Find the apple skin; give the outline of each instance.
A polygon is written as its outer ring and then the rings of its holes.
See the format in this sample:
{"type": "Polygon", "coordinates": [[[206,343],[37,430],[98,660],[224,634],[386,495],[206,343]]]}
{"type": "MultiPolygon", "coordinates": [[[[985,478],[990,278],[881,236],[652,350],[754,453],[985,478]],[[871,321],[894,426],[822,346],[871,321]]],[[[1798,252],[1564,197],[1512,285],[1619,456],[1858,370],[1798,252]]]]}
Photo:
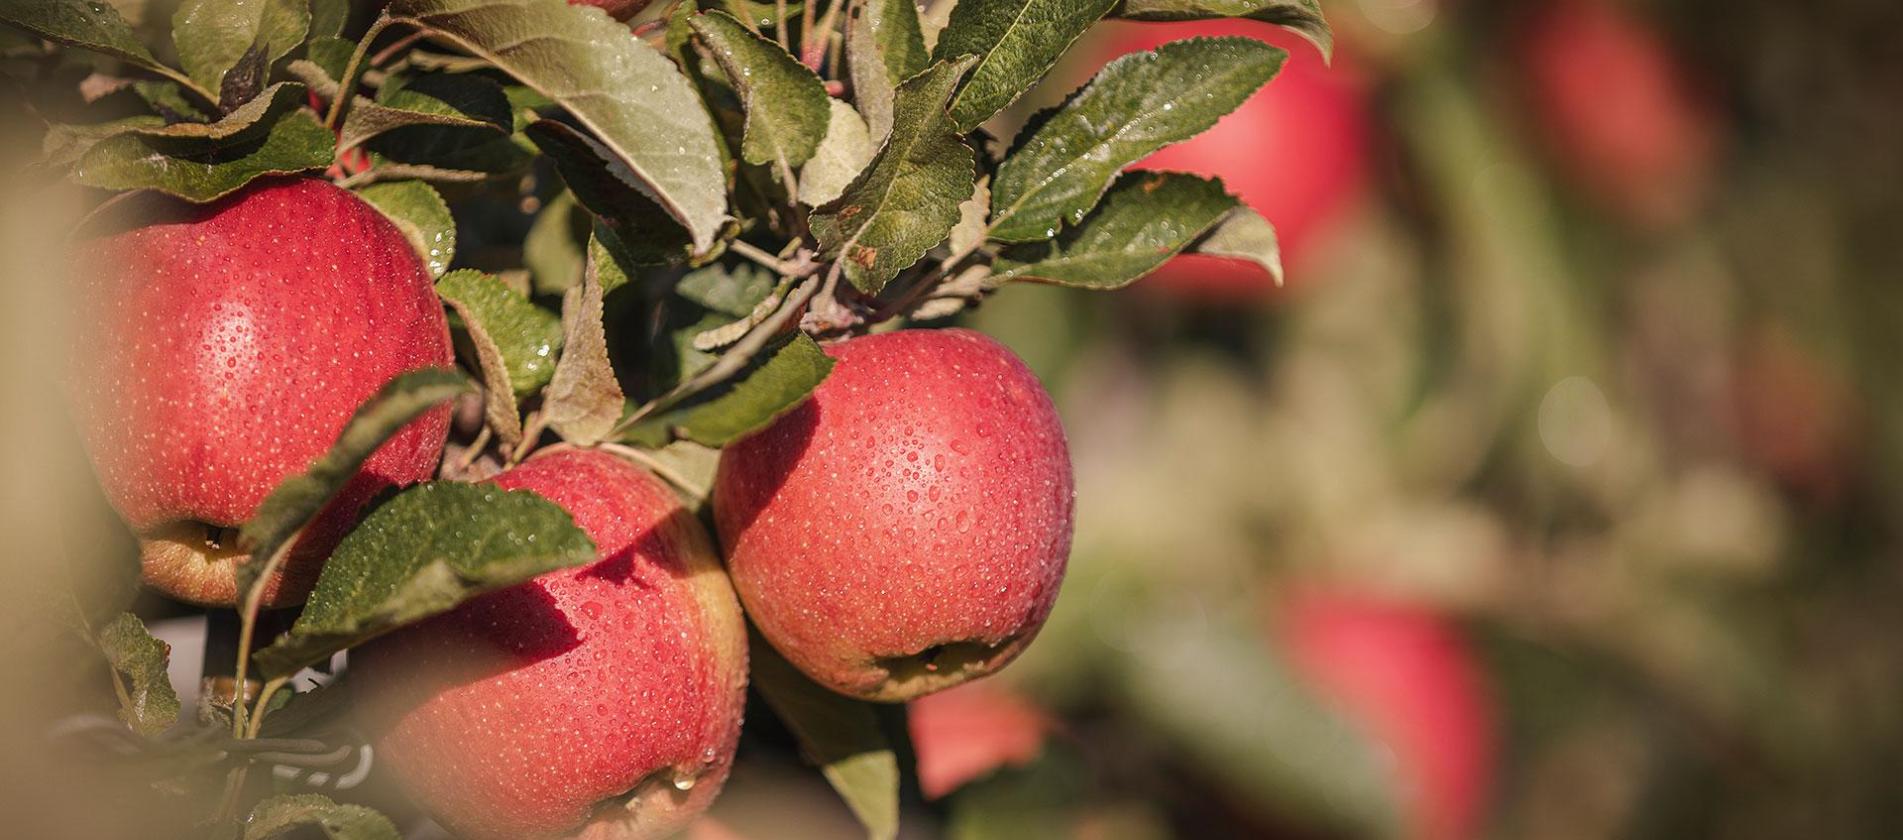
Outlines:
{"type": "Polygon", "coordinates": [[[908,703],[907,724],[916,758],[921,791],[927,799],[937,799],[1006,766],[1024,766],[1042,753],[1046,735],[1055,724],[1046,712],[1024,696],[991,680],[964,684],[916,699],[908,703]]]}
{"type": "Polygon", "coordinates": [[[668,487],[646,472],[600,450],[555,447],[496,477],[497,487],[533,490],[564,508],[596,543],[600,559],[590,566],[553,572],[521,585],[479,597],[443,615],[398,631],[353,653],[352,670],[378,759],[407,793],[455,834],[472,840],[559,837],[616,838],[661,837],[682,829],[711,804],[731,769],[745,703],[747,664],[745,621],[705,530],[668,487]]]}
{"type": "Polygon", "coordinates": [[[817,682],[847,696],[897,703],[993,672],[1017,656],[1046,619],[1063,578],[1073,527],[1073,477],[1063,430],[1047,393],[1019,359],[996,341],[967,329],[903,331],[851,339],[826,348],[838,365],[807,402],[723,452],[712,493],[716,519],[736,589],[760,633],[789,661],[817,682]]]}
{"type": "MultiPolygon", "coordinates": [[[[369,204],[324,181],[296,179],[255,182],[232,196],[203,207],[168,206],[165,220],[84,243],[76,300],[80,303],[73,359],[74,404],[105,496],[140,537],[145,582],[176,598],[205,605],[232,605],[236,596],[232,565],[244,558],[229,530],[247,521],[278,483],[305,470],[330,447],[356,409],[391,379],[407,371],[453,364],[446,318],[425,266],[395,225],[369,204]]],[[[426,479],[435,473],[447,437],[448,409],[431,410],[384,444],[300,538],[279,577],[267,585],[267,606],[301,603],[336,542],[353,526],[360,507],[382,489],[426,479]]]]}
{"type": "MultiPolygon", "coordinates": [[[[1369,178],[1372,130],[1367,97],[1347,55],[1338,49],[1332,65],[1324,63],[1315,46],[1277,27],[1247,19],[1174,23],[1109,22],[1101,25],[1090,35],[1099,65],[1119,56],[1190,37],[1242,36],[1264,41],[1289,50],[1289,59],[1279,74],[1240,107],[1201,135],[1155,152],[1134,168],[1185,172],[1221,178],[1226,188],[1275,225],[1285,266],[1296,278],[1309,261],[1314,245],[1336,229],[1365,190],[1369,178]]],[[[1258,298],[1275,290],[1272,277],[1257,265],[1214,257],[1187,255],[1172,259],[1139,286],[1171,296],[1231,300],[1258,298]]]]}
{"type": "Polygon", "coordinates": [[[1298,675],[1327,703],[1351,723],[1392,751],[1403,816],[1403,836],[1415,840],[1460,840],[1482,836],[1494,772],[1494,722],[1497,717],[1484,672],[1457,629],[1443,617],[1425,608],[1358,592],[1309,590],[1282,599],[1273,615],[1272,635],[1298,675]]]}
{"type": "Polygon", "coordinates": [[[1542,4],[1520,20],[1514,44],[1529,103],[1542,139],[1569,178],[1592,198],[1639,228],[1659,228],[1676,224],[1691,216],[1710,184],[1718,140],[1711,105],[1699,95],[1661,36],[1618,4],[1597,0],[1565,0],[1542,4]]]}

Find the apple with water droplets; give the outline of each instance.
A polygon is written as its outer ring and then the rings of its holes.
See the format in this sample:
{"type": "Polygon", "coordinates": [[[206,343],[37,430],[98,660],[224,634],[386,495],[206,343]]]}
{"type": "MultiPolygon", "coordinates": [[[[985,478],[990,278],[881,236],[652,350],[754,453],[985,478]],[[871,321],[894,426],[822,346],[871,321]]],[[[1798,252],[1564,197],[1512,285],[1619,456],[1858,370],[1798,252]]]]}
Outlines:
{"type": "MultiPolygon", "coordinates": [[[[324,181],[298,179],[257,182],[216,203],[194,207],[163,200],[138,206],[144,225],[103,235],[83,244],[75,298],[85,309],[75,328],[73,396],[84,439],[106,496],[139,536],[145,582],[177,598],[206,605],[232,605],[236,598],[233,567],[247,558],[237,545],[237,530],[281,481],[303,472],[329,448],[356,409],[390,380],[407,371],[452,364],[447,320],[422,261],[397,227],[371,205],[324,181]]],[[[375,493],[433,476],[446,440],[448,415],[445,408],[428,412],[385,443],[295,543],[281,574],[267,584],[266,603],[274,606],[301,602],[329,553],[375,493]]]]}
{"type": "Polygon", "coordinates": [[[1485,673],[1457,628],[1430,608],[1362,592],[1311,588],[1277,599],[1270,634],[1308,688],[1356,728],[1386,749],[1401,812],[1402,836],[1414,840],[1460,840],[1482,836],[1494,772],[1494,708],[1485,673]]]}
{"type": "Polygon", "coordinates": [[[841,693],[871,701],[900,702],[996,671],[1024,649],[1049,613],[1064,572],[1072,535],[1073,479],[1065,437],[1051,399],[1023,362],[996,341],[967,329],[899,331],[850,339],[827,347],[837,366],[804,404],[723,451],[713,491],[716,520],[734,585],[759,631],[787,659],[814,680],[841,693]]]}
{"type": "Polygon", "coordinates": [[[545,574],[524,584],[479,597],[446,614],[397,631],[353,653],[352,679],[379,762],[410,797],[461,838],[506,840],[549,837],[634,838],[668,836],[708,808],[731,768],[745,702],[747,645],[744,618],[704,527],[655,476],[601,450],[557,446],[495,477],[499,488],[534,491],[567,510],[596,544],[599,558],[592,565],[545,574]]]}

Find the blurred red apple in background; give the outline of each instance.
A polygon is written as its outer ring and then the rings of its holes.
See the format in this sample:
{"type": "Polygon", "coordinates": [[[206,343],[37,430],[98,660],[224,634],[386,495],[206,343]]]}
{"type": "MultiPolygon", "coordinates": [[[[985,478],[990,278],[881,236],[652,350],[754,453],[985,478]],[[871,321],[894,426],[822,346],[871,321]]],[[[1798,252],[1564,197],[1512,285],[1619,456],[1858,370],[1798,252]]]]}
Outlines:
{"type": "Polygon", "coordinates": [[[1561,0],[1540,4],[1521,20],[1513,41],[1528,103],[1546,145],[1576,186],[1636,226],[1655,227],[1677,224],[1690,215],[1710,185],[1718,138],[1710,103],[1701,97],[1661,36],[1619,4],[1602,0],[1561,0]]]}
{"type": "Polygon", "coordinates": [[[712,493],[717,522],[735,587],[762,635],[794,665],[823,686],[864,699],[897,703],[992,672],[1018,656],[1047,618],[1063,576],[1072,534],[1073,478],[1064,433],[1049,396],[1023,362],[996,341],[968,329],[902,331],[851,339],[826,348],[838,364],[809,400],[768,427],[725,448],[712,493]]]}
{"type": "Polygon", "coordinates": [[[917,772],[924,797],[938,799],[973,781],[1007,766],[1020,766],[1033,760],[1042,752],[1045,736],[1054,724],[1052,719],[1031,700],[994,681],[978,681],[916,699],[908,703],[908,727],[917,761],[917,772]]]}
{"type": "Polygon", "coordinates": [[[495,478],[497,487],[534,490],[567,510],[596,543],[600,558],[593,565],[550,573],[525,584],[478,598],[449,613],[389,635],[353,654],[352,670],[378,757],[412,798],[459,836],[494,840],[572,836],[604,838],[661,837],[680,830],[709,806],[730,772],[744,706],[747,668],[745,621],[704,529],[665,484],[605,451],[561,448],[547,451],[495,478]]]}
{"type": "Polygon", "coordinates": [[[1429,609],[1359,593],[1307,590],[1280,601],[1274,614],[1273,637],[1298,673],[1327,704],[1392,752],[1405,836],[1414,840],[1457,840],[1481,837],[1493,779],[1495,713],[1485,677],[1457,628],[1429,609]]]}
{"type": "MultiPolygon", "coordinates": [[[[1175,23],[1108,22],[1093,30],[1081,51],[1097,66],[1120,56],[1188,37],[1242,36],[1267,41],[1291,52],[1280,73],[1238,109],[1196,138],[1160,150],[1139,164],[1139,168],[1188,172],[1222,179],[1228,189],[1276,226],[1285,267],[1297,278],[1317,243],[1341,222],[1363,192],[1370,170],[1371,120],[1363,86],[1339,48],[1331,67],[1312,44],[1278,27],[1245,19],[1175,23]]],[[[1143,283],[1150,287],[1193,296],[1226,299],[1259,297],[1274,288],[1273,279],[1261,267],[1237,261],[1192,255],[1175,258],[1143,283]]]]}
{"type": "MultiPolygon", "coordinates": [[[[243,559],[235,531],[280,482],[307,469],[331,444],[359,405],[401,372],[452,364],[447,321],[424,264],[404,236],[383,214],[348,192],[318,180],[263,180],[209,206],[147,205],[166,214],[162,220],[84,245],[74,359],[75,403],[90,454],[107,497],[140,537],[145,582],[175,597],[207,605],[231,605],[236,597],[232,566],[243,559]]],[[[387,442],[299,539],[280,577],[268,585],[268,604],[300,603],[330,551],[353,524],[359,508],[379,490],[432,477],[446,441],[447,407],[430,412],[387,442]]]]}

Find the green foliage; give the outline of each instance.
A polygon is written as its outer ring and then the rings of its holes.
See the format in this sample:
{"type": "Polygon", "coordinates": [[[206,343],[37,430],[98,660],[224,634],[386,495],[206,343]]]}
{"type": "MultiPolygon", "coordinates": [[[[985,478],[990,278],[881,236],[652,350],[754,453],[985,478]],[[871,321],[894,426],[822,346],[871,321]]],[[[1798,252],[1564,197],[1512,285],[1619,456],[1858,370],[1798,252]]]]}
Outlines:
{"type": "Polygon", "coordinates": [[[383,212],[404,233],[433,277],[441,277],[454,259],[456,239],[455,222],[449,207],[438,192],[427,184],[419,181],[397,181],[369,185],[357,191],[359,196],[383,212]]]}
{"type": "Polygon", "coordinates": [[[87,186],[118,190],[151,188],[194,202],[211,202],[262,176],[292,174],[322,168],[330,163],[333,152],[332,135],[307,111],[291,111],[259,122],[257,129],[218,139],[182,139],[131,132],[111,137],[92,146],[73,169],[74,180],[87,186]]]}
{"type": "Polygon", "coordinates": [[[901,83],[926,69],[931,60],[923,40],[917,6],[910,0],[853,0],[849,8],[845,40],[851,80],[859,110],[864,116],[872,139],[882,139],[890,133],[893,116],[893,96],[901,83]]]}
{"type": "Polygon", "coordinates": [[[800,404],[831,370],[834,363],[810,337],[797,334],[758,355],[752,363],[719,388],[710,388],[693,398],[644,417],[626,433],[629,441],[656,448],[678,438],[710,446],[723,446],[769,424],[774,419],[800,404]]]}
{"type": "Polygon", "coordinates": [[[939,63],[901,85],[895,93],[893,131],[867,168],[834,200],[815,210],[810,223],[824,253],[839,257],[844,276],[863,292],[876,293],[901,270],[911,266],[942,241],[958,219],[958,205],[970,196],[974,162],[972,149],[962,140],[945,110],[958,82],[976,62],[965,57],[954,63],[939,63]]]}
{"type": "Polygon", "coordinates": [[[1092,215],[1051,243],[1008,249],[995,265],[999,279],[1032,280],[1088,288],[1117,288],[1141,278],[1212,229],[1238,206],[1238,200],[1224,192],[1219,182],[1179,173],[1134,173],[1118,180],[1092,215]]]}
{"type": "Polygon", "coordinates": [[[1178,21],[1223,18],[1249,18],[1283,26],[1314,43],[1326,58],[1332,51],[1332,31],[1324,19],[1318,0],[1124,0],[1111,12],[1114,16],[1136,20],[1155,21],[1178,21]]]}
{"type": "Polygon", "coordinates": [[[741,97],[747,113],[741,157],[753,164],[777,163],[788,170],[802,165],[811,157],[829,128],[828,100],[820,78],[780,46],[749,30],[725,12],[711,11],[694,16],[690,24],[741,97]]]}
{"type": "Polygon", "coordinates": [[[0,20],[53,42],[89,50],[126,61],[140,67],[170,75],[176,74],[156,59],[113,5],[95,0],[11,0],[0,6],[0,20]]]}
{"type": "Polygon", "coordinates": [[[393,0],[386,14],[464,48],[565,108],[666,210],[690,230],[696,249],[709,249],[727,208],[725,185],[713,147],[717,141],[711,120],[683,73],[661,53],[593,9],[529,0],[393,0]]]}
{"type": "Polygon", "coordinates": [[[246,822],[242,840],[272,840],[293,835],[301,831],[315,831],[328,840],[401,840],[401,834],[387,817],[365,806],[340,804],[322,795],[310,794],[285,794],[272,797],[259,803],[246,822]]]}
{"type": "Polygon", "coordinates": [[[173,39],[183,68],[189,76],[206,90],[221,91],[225,89],[228,75],[254,52],[268,67],[303,43],[310,29],[311,9],[308,0],[253,0],[239,4],[225,0],[184,0],[174,14],[173,39]]]}
{"type": "Polygon", "coordinates": [[[120,718],[134,731],[142,735],[154,736],[172,727],[180,713],[180,701],[168,677],[169,645],[153,637],[139,618],[131,613],[122,613],[98,631],[96,642],[115,673],[115,685],[120,694],[120,718]]]}
{"type": "Polygon", "coordinates": [[[554,372],[556,359],[564,340],[562,322],[557,316],[509,290],[496,276],[473,270],[465,269],[449,273],[437,281],[437,293],[453,306],[471,335],[481,333],[484,342],[494,346],[504,364],[507,383],[513,387],[509,401],[535,393],[548,383],[554,372]]]}
{"type": "Polygon", "coordinates": [[[1251,38],[1216,38],[1171,42],[1154,51],[1129,54],[1107,65],[1088,85],[1040,122],[1001,165],[993,190],[992,239],[1017,242],[1051,238],[1062,226],[1079,223],[1124,168],[1168,144],[1191,138],[1243,103],[1281,68],[1287,52],[1251,38]]]}
{"type": "Polygon", "coordinates": [[[973,55],[980,59],[951,105],[952,120],[961,132],[973,129],[1013,102],[1041,78],[1074,42],[1114,4],[1115,0],[961,0],[952,10],[951,17],[934,50],[934,59],[947,60],[973,55]]]}
{"type": "Polygon", "coordinates": [[[874,153],[875,147],[866,122],[849,104],[839,100],[829,100],[829,121],[825,136],[812,157],[799,172],[799,201],[810,206],[818,206],[838,198],[856,175],[862,171],[874,153]]]}
{"type": "Polygon", "coordinates": [[[560,507],[529,491],[505,491],[495,486],[433,481],[407,489],[379,506],[342,542],[327,563],[299,619],[289,633],[253,657],[267,675],[285,675],[403,625],[443,613],[471,597],[526,581],[541,574],[594,561],[596,546],[560,507]]]}

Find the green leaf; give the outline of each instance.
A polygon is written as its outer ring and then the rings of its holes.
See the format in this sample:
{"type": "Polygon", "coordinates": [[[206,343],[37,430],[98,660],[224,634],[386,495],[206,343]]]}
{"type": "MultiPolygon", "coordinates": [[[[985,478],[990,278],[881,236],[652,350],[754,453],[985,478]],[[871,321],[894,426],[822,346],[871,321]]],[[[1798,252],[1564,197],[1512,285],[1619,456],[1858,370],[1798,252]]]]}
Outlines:
{"type": "Polygon", "coordinates": [[[571,192],[564,190],[551,197],[536,216],[525,238],[523,247],[524,263],[530,272],[535,295],[560,296],[580,282],[586,256],[585,247],[592,220],[577,203],[571,192]]]}
{"type": "Polygon", "coordinates": [[[549,383],[555,368],[555,360],[563,344],[563,327],[560,319],[552,313],[513,293],[495,276],[472,270],[459,270],[446,275],[435,284],[438,294],[453,305],[471,330],[480,329],[499,349],[516,397],[527,397],[549,383]]]}
{"type": "Polygon", "coordinates": [[[101,141],[140,128],[162,128],[165,120],[154,115],[136,115],[102,123],[86,124],[50,124],[42,141],[42,165],[54,171],[69,170],[88,150],[101,141]]]}
{"type": "Polygon", "coordinates": [[[328,840],[401,840],[401,834],[390,820],[379,812],[365,806],[339,804],[324,796],[315,794],[283,794],[259,802],[246,821],[243,840],[271,840],[293,834],[300,829],[314,829],[328,840]]]}
{"type": "Polygon", "coordinates": [[[581,283],[565,292],[562,318],[564,350],[544,395],[542,415],[548,426],[570,443],[585,446],[599,442],[609,434],[625,411],[626,402],[610,362],[602,319],[604,289],[601,282],[600,263],[592,249],[581,283]]]}
{"type": "Polygon", "coordinates": [[[302,84],[286,82],[273,85],[218,120],[210,123],[180,122],[162,126],[136,129],[133,133],[146,137],[183,140],[221,140],[236,137],[268,126],[270,122],[302,109],[306,101],[306,89],[302,84]]]}
{"type": "Polygon", "coordinates": [[[726,190],[713,123],[692,84],[665,55],[596,9],[540,0],[392,0],[387,14],[479,56],[563,107],[645,186],[651,197],[687,227],[698,250],[708,249],[726,216],[726,190]]]}
{"type": "Polygon", "coordinates": [[[8,0],[0,5],[0,21],[19,27],[49,41],[89,50],[123,60],[143,68],[174,76],[176,72],[160,63],[140,40],[132,28],[111,4],[97,0],[8,0]]]}
{"type": "Polygon", "coordinates": [[[597,554],[594,544],[561,507],[528,490],[506,491],[493,485],[440,481],[410,487],[375,509],[338,547],[326,564],[299,619],[285,636],[253,656],[266,675],[285,675],[402,626],[445,612],[472,597],[520,583],[547,572],[591,563],[597,554]]]}
{"type": "Polygon", "coordinates": [[[236,190],[264,175],[283,175],[325,168],[333,159],[333,137],[308,110],[293,110],[273,119],[259,122],[259,128],[216,139],[167,137],[141,132],[122,134],[97,143],[85,153],[71,171],[74,182],[110,190],[154,189],[194,202],[209,202],[236,190]]]}
{"type": "Polygon", "coordinates": [[[897,835],[900,775],[895,752],[882,730],[871,705],[845,697],[816,684],[797,671],[755,633],[750,633],[750,674],[752,685],[796,738],[805,757],[820,766],[824,776],[862,824],[871,840],[889,840],[897,835]]]}
{"type": "Polygon", "coordinates": [[[951,106],[952,118],[960,132],[976,128],[1029,90],[1094,22],[1101,18],[1117,0],[959,0],[932,54],[936,59],[947,60],[966,55],[982,57],[951,106]]]}
{"type": "Polygon", "coordinates": [[[790,169],[807,162],[828,130],[828,97],[819,77],[776,43],[748,30],[734,17],[718,10],[701,13],[690,22],[741,97],[746,115],[741,155],[747,162],[762,165],[776,162],[790,169]]]}
{"type": "Polygon", "coordinates": [[[753,313],[760,304],[767,299],[780,284],[780,280],[765,269],[750,263],[744,263],[733,267],[713,265],[688,273],[676,285],[674,290],[676,294],[709,310],[734,317],[745,317],[753,313]]]}
{"type": "Polygon", "coordinates": [[[168,123],[203,122],[213,117],[186,95],[186,89],[177,82],[166,80],[138,80],[131,83],[130,87],[151,109],[168,123]]]}
{"type": "Polygon", "coordinates": [[[867,294],[877,293],[889,280],[941,242],[959,218],[958,205],[970,197],[975,175],[975,157],[944,111],[958,81],[977,61],[969,56],[952,63],[941,63],[903,83],[895,94],[894,129],[874,159],[839,198],[814,210],[809,223],[826,255],[841,257],[846,278],[867,294]]]}
{"type": "Polygon", "coordinates": [[[578,202],[613,230],[616,245],[626,248],[619,254],[637,265],[657,265],[681,262],[693,256],[694,248],[689,232],[654,202],[602,144],[564,124],[553,120],[541,120],[531,124],[524,133],[555,162],[558,172],[578,202]]]}
{"type": "Polygon", "coordinates": [[[255,49],[268,67],[303,43],[311,25],[309,0],[250,0],[243,2],[228,0],[184,0],[173,17],[173,38],[182,65],[189,76],[207,90],[218,91],[224,88],[227,74],[255,49]]]}
{"type": "Polygon", "coordinates": [[[1283,272],[1277,235],[1272,225],[1265,218],[1246,206],[1240,206],[1233,210],[1212,230],[1188,248],[1184,252],[1256,263],[1267,271],[1278,286],[1283,283],[1283,272]]]}
{"type": "Polygon", "coordinates": [[[854,0],[849,7],[845,40],[846,56],[856,104],[864,115],[870,135],[875,140],[882,140],[891,131],[894,95],[899,84],[926,69],[931,60],[922,37],[919,11],[913,0],[854,0]]]}
{"type": "Polygon", "coordinates": [[[517,400],[517,392],[507,356],[497,340],[488,332],[480,315],[467,301],[458,298],[454,292],[467,291],[476,297],[498,288],[503,296],[516,298],[512,291],[502,287],[500,280],[473,270],[465,270],[450,274],[452,289],[447,294],[439,281],[438,291],[453,310],[455,317],[452,327],[460,327],[463,337],[474,353],[484,389],[483,407],[485,422],[505,452],[515,452],[525,435],[517,400]],[[457,281],[470,275],[490,281],[470,290],[456,289],[457,281]]]}
{"type": "Polygon", "coordinates": [[[97,644],[118,676],[121,693],[120,717],[133,731],[146,736],[154,736],[170,728],[177,720],[180,710],[180,701],[169,679],[167,668],[171,646],[151,635],[142,621],[131,613],[123,613],[99,630],[97,644]]]}
{"type": "Polygon", "coordinates": [[[1314,43],[1326,59],[1332,52],[1332,31],[1323,16],[1318,0],[1124,0],[1110,13],[1116,17],[1148,21],[1179,21],[1221,18],[1249,18],[1285,27],[1314,43]]]}
{"type": "Polygon", "coordinates": [[[817,206],[836,199],[857,174],[863,171],[875,151],[866,123],[850,105],[837,99],[831,99],[829,125],[825,136],[812,158],[808,160],[800,172],[798,196],[800,201],[810,206],[817,206]]]}
{"type": "Polygon", "coordinates": [[[379,135],[409,126],[447,126],[484,130],[504,137],[513,130],[513,109],[500,84],[483,76],[471,74],[430,73],[413,76],[397,76],[387,80],[379,90],[374,102],[358,96],[347,113],[339,140],[340,149],[351,148],[379,135]]]}
{"type": "Polygon", "coordinates": [[[454,259],[456,240],[455,221],[448,206],[436,190],[421,181],[397,181],[372,184],[356,191],[359,196],[380,210],[397,225],[424,261],[433,277],[441,277],[454,259]]]}
{"type": "Polygon", "coordinates": [[[1168,43],[1153,51],[1129,54],[1110,63],[1088,84],[1045,118],[1002,164],[993,186],[992,238],[1009,243],[1049,239],[1063,226],[1075,224],[1096,204],[1122,169],[1168,144],[1186,140],[1207,129],[1246,100],[1279,71],[1288,53],[1253,38],[1194,38],[1168,43]]]}
{"type": "Polygon", "coordinates": [[[674,439],[684,439],[717,448],[763,427],[801,403],[827,376],[835,363],[809,336],[796,332],[793,337],[759,354],[746,369],[722,383],[683,402],[642,419],[629,430],[625,439],[650,447],[659,447],[674,439]]]}
{"type": "Polygon", "coordinates": [[[236,567],[239,593],[247,592],[267,561],[330,502],[376,449],[410,422],[436,406],[474,390],[467,378],[453,370],[425,369],[398,375],[358,409],[328,451],[303,473],[284,481],[261,503],[256,513],[242,528],[241,539],[251,552],[252,560],[236,567]]]}
{"type": "Polygon", "coordinates": [[[312,43],[307,46],[307,51],[318,39],[338,39],[348,23],[351,10],[351,0],[311,0],[310,4],[311,14],[309,26],[309,35],[312,43]]]}
{"type": "Polygon", "coordinates": [[[334,86],[335,80],[340,77],[347,68],[348,62],[355,50],[355,44],[347,40],[336,37],[316,37],[307,46],[306,54],[308,60],[323,70],[334,86]]]}
{"type": "Polygon", "coordinates": [[[1154,270],[1214,227],[1240,203],[1224,191],[1220,182],[1186,174],[1141,172],[1128,174],[1114,185],[1097,209],[1084,222],[1052,242],[1009,249],[994,263],[995,281],[1030,280],[1094,289],[1114,289],[1129,284],[1154,270]]]}

